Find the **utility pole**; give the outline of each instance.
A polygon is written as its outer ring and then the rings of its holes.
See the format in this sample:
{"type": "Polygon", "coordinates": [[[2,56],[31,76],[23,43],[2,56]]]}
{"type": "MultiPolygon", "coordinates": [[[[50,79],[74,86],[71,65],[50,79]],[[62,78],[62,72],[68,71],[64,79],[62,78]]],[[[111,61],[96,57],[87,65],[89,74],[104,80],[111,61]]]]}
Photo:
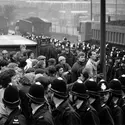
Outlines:
{"type": "Polygon", "coordinates": [[[115,2],[115,14],[116,18],[115,16],[116,20],[117,20],[117,0],[115,2]]]}
{"type": "Polygon", "coordinates": [[[101,54],[100,58],[101,68],[101,73],[105,74],[104,75],[104,79],[106,79],[106,47],[105,49],[106,41],[106,37],[105,39],[106,35],[106,23],[105,25],[106,21],[106,0],[100,0],[100,25],[101,37],[100,35],[101,39],[100,43],[101,51],[100,56],[101,54]]]}
{"type": "Polygon", "coordinates": [[[91,8],[90,6],[91,12],[90,11],[91,20],[92,22],[93,12],[92,14],[93,9],[92,4],[92,0],[90,0],[91,3],[90,4],[91,8]]]}

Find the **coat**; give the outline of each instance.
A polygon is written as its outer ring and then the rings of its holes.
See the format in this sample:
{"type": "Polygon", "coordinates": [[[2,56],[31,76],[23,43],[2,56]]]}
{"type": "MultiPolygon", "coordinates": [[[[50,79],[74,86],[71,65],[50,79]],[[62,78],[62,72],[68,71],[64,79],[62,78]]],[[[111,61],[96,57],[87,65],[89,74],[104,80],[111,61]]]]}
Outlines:
{"type": "Polygon", "coordinates": [[[100,122],[97,111],[91,106],[82,106],[78,109],[76,109],[76,111],[80,116],[82,125],[100,125],[100,122]]]}
{"type": "Polygon", "coordinates": [[[80,75],[80,70],[83,69],[86,63],[86,62],[83,63],[78,61],[74,63],[71,70],[72,75],[71,73],[72,77],[71,75],[72,79],[72,82],[75,82],[78,78],[80,75]]]}
{"type": "Polygon", "coordinates": [[[13,110],[10,115],[9,115],[7,120],[4,125],[27,125],[26,122],[26,121],[25,117],[21,114],[21,111],[18,107],[17,109],[13,110]]]}
{"type": "Polygon", "coordinates": [[[79,116],[71,106],[68,101],[65,101],[61,103],[57,108],[52,111],[52,113],[54,120],[55,125],[81,125],[81,121],[79,116]]]}
{"type": "Polygon", "coordinates": [[[38,111],[34,112],[36,113],[32,115],[31,122],[30,121],[29,125],[54,125],[52,116],[50,111],[49,110],[48,106],[45,102],[44,105],[43,105],[36,110],[38,111]]]}
{"type": "Polygon", "coordinates": [[[107,105],[104,104],[102,105],[101,106],[99,113],[100,125],[114,125],[115,124],[113,118],[111,114],[111,110],[110,109],[107,105]]]}
{"type": "Polygon", "coordinates": [[[89,59],[86,64],[84,69],[83,70],[88,72],[90,78],[93,78],[96,82],[97,78],[97,62],[95,62],[90,59],[89,59]]]}
{"type": "Polygon", "coordinates": [[[110,107],[112,115],[115,125],[122,125],[123,123],[123,112],[121,108],[117,105],[113,106],[113,105],[110,107]]]}

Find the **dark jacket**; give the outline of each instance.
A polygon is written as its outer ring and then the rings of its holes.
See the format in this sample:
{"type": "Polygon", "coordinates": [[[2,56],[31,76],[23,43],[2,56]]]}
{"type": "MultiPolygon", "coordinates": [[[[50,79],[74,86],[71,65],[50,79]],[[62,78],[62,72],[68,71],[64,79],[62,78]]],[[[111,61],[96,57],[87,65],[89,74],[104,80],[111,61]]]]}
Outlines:
{"type": "Polygon", "coordinates": [[[113,106],[113,105],[110,107],[112,115],[115,125],[123,125],[123,112],[121,108],[117,105],[113,106]]]}
{"type": "Polygon", "coordinates": [[[61,102],[63,103],[58,106],[60,107],[58,107],[52,111],[52,113],[54,120],[55,125],[80,125],[81,123],[80,117],[79,116],[71,106],[68,101],[63,101],[65,102],[61,102]]]}
{"type": "Polygon", "coordinates": [[[18,107],[17,109],[13,110],[10,115],[9,115],[7,120],[4,125],[27,125],[26,122],[26,121],[25,117],[21,114],[21,109],[20,111],[18,107]]]}
{"type": "Polygon", "coordinates": [[[79,109],[76,109],[76,111],[80,116],[82,124],[83,125],[100,125],[100,122],[97,111],[92,107],[90,106],[86,106],[82,105],[79,109]]]}
{"type": "Polygon", "coordinates": [[[124,120],[125,116],[125,97],[124,96],[119,100],[118,104],[122,110],[123,112],[123,125],[125,125],[125,118],[124,120]]]}
{"type": "Polygon", "coordinates": [[[114,125],[114,121],[111,114],[111,110],[110,109],[107,105],[103,104],[100,109],[99,113],[100,125],[114,125]]]}
{"type": "Polygon", "coordinates": [[[29,99],[26,94],[28,93],[30,86],[31,85],[24,85],[19,91],[19,95],[21,100],[21,104],[20,104],[22,111],[23,115],[26,117],[27,121],[27,122],[30,120],[29,116],[30,118],[31,112],[31,108],[29,106],[29,99]]]}
{"type": "Polygon", "coordinates": [[[32,115],[31,122],[29,125],[54,125],[52,116],[50,112],[47,104],[45,102],[44,105],[43,105],[39,108],[38,109],[35,113],[35,114],[32,115]]]}
{"type": "Polygon", "coordinates": [[[60,54],[59,56],[64,56],[66,58],[66,62],[72,67],[72,66],[74,63],[76,59],[73,53],[70,51],[69,53],[65,53],[65,52],[60,54]]]}
{"type": "Polygon", "coordinates": [[[75,82],[78,78],[80,75],[80,70],[84,68],[86,63],[87,62],[82,63],[78,61],[75,63],[74,62],[74,66],[73,64],[71,71],[72,75],[72,82],[75,82]]]}

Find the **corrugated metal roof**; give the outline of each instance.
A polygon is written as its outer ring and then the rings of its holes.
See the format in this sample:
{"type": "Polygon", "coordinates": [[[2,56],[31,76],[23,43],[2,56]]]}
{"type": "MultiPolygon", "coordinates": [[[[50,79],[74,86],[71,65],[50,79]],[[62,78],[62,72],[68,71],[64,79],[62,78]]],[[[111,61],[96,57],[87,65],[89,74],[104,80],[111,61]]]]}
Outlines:
{"type": "Polygon", "coordinates": [[[25,38],[21,36],[15,35],[1,35],[0,38],[0,46],[4,46],[13,45],[13,46],[18,45],[23,45],[21,44],[30,45],[34,45],[34,47],[37,43],[28,39],[25,38]]]}

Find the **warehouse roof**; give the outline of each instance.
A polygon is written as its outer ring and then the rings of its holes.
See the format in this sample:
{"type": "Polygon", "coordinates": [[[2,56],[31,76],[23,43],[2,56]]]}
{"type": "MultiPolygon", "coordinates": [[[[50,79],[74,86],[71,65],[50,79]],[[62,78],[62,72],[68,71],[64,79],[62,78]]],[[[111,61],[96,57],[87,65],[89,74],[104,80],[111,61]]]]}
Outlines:
{"type": "Polygon", "coordinates": [[[18,35],[1,35],[0,38],[0,46],[5,46],[12,45],[13,46],[22,45],[22,44],[35,46],[37,43],[31,40],[30,40],[18,35]]]}

